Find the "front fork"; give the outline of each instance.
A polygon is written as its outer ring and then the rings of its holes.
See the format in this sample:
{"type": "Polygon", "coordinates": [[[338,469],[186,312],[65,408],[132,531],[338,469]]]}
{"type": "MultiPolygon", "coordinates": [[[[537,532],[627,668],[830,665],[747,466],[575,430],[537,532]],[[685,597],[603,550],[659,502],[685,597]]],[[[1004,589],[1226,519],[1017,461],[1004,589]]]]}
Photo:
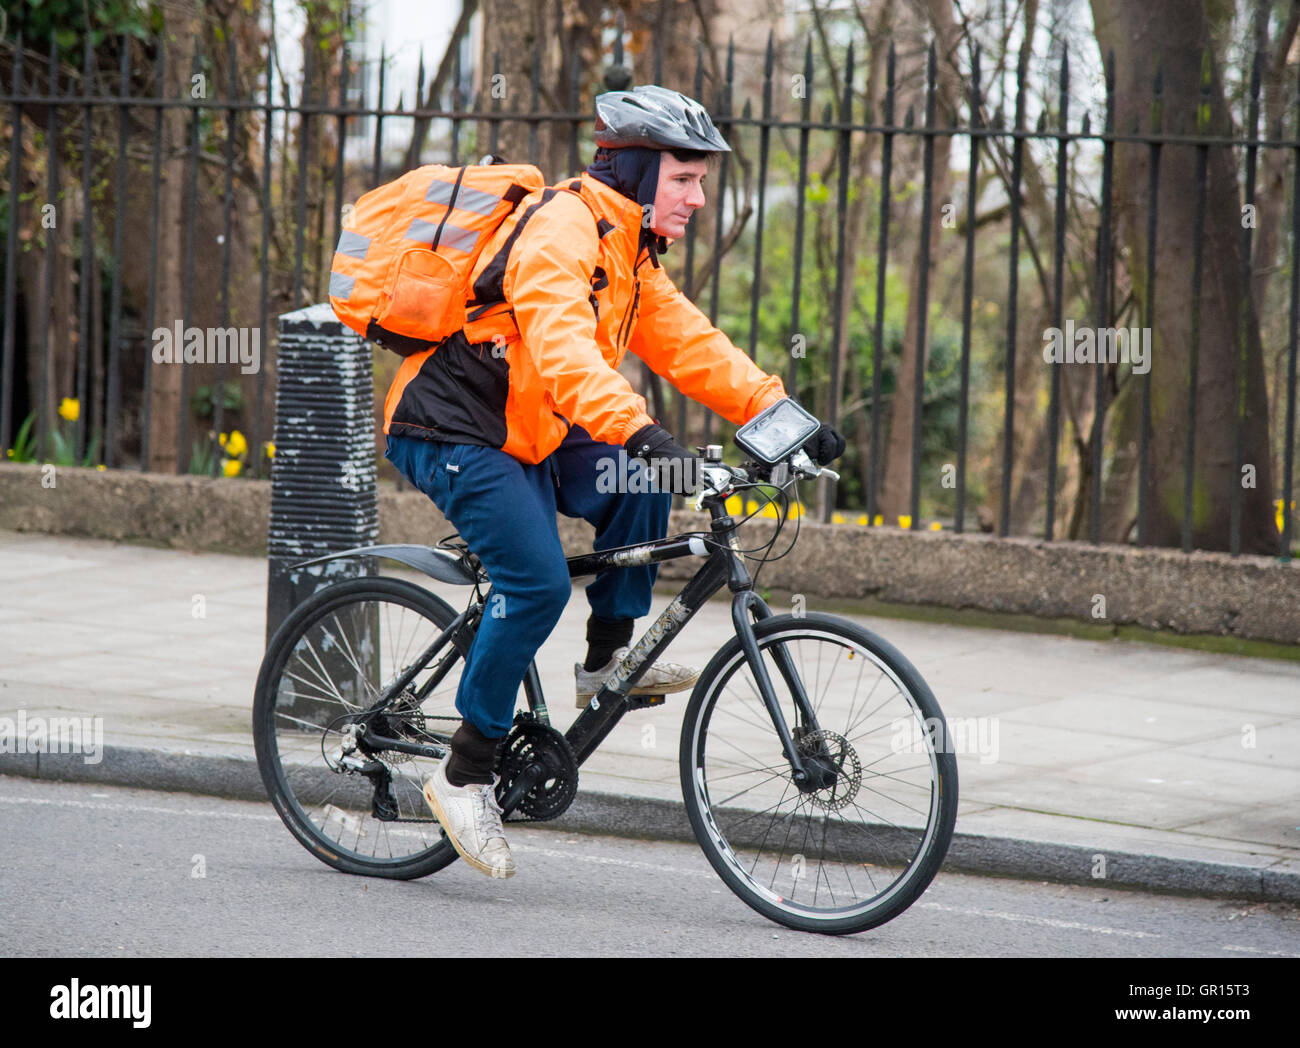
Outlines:
{"type": "MultiPolygon", "coordinates": [[[[735,591],[732,604],[732,620],[743,651],[792,771],[793,782],[805,793],[830,786],[836,776],[829,769],[819,764],[806,764],[788,725],[757,643],[751,618],[756,622],[772,617],[772,610],[752,588],[735,591]]],[[[794,701],[801,737],[818,729],[815,713],[786,645],[776,644],[768,649],[794,701]]]]}

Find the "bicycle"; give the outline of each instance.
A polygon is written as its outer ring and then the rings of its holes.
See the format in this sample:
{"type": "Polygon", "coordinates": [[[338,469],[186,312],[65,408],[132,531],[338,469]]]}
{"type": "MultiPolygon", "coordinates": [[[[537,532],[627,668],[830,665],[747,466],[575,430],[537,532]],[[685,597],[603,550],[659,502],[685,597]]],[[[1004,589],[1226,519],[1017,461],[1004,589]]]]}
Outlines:
{"type": "MultiPolygon", "coordinates": [[[[703,669],[685,709],[679,755],[683,800],[697,841],[720,878],[748,905],[777,923],[799,930],[838,934],[868,930],[896,917],[926,890],[943,860],[953,833],[957,801],[956,763],[940,706],[914,666],[887,641],[852,622],[826,613],[774,614],[757,592],[736,532],[741,524],[725,507],[728,497],[754,490],[783,509],[757,570],[766,562],[790,514],[789,492],[801,480],[826,475],[801,449],[738,469],[721,463],[721,447],[710,446],[696,505],[710,513],[710,529],[568,558],[571,577],[691,556],[705,560],[564,735],[552,727],[535,665],[521,681],[522,705],[499,755],[497,798],[509,821],[554,819],[567,810],[578,790],[578,770],[627,712],[663,704],[665,697],[627,693],[710,596],[729,586],[735,632],[703,669]]],[[[425,877],[458,858],[422,798],[422,781],[446,754],[460,718],[454,708],[457,674],[491,598],[486,573],[468,548],[451,535],[434,546],[390,545],[363,547],[304,562],[304,567],[342,558],[391,558],[441,581],[473,587],[468,606],[460,612],[425,588],[399,578],[365,577],[337,583],[308,598],[276,631],[259,672],[253,715],[258,766],[274,807],[297,839],[321,861],[348,873],[403,879],[425,877]]]]}

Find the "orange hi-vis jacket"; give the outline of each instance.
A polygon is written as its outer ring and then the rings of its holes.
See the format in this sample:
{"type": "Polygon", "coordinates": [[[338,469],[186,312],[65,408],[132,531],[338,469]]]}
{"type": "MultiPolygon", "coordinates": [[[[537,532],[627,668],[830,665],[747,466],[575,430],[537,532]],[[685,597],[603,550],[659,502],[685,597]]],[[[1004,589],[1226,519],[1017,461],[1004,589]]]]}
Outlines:
{"type": "Polygon", "coordinates": [[[616,370],[629,349],[681,391],[740,425],[786,394],[779,378],[765,374],[677,289],[655,257],[640,245],[642,210],[636,203],[586,173],[525,197],[492,236],[475,265],[466,328],[446,342],[405,359],[385,399],[385,433],[497,447],[524,463],[540,463],[558,447],[572,424],[582,425],[597,441],[620,445],[652,421],[643,399],[616,370]]]}

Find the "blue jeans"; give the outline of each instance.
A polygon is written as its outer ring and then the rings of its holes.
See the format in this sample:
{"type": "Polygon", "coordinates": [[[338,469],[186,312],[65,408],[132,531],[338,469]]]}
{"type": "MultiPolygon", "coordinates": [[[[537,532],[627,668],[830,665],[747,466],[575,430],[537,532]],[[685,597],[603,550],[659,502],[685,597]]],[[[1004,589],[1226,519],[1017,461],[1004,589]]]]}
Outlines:
{"type": "MultiPolygon", "coordinates": [[[[595,527],[594,550],[652,541],[665,536],[672,495],[656,492],[636,493],[602,492],[596,483],[600,460],[618,456],[621,446],[597,442],[582,428],[574,425],[558,449],[540,465],[525,464],[498,449],[389,435],[386,456],[403,475],[430,498],[482,562],[492,581],[484,613],[460,680],[455,706],[487,738],[504,737],[511,728],[519,687],[530,661],[554,628],[572,592],[556,522],[556,512],[585,519],[595,527]]],[[[604,572],[585,588],[593,613],[603,619],[634,619],[649,613],[657,564],[604,572]]]]}

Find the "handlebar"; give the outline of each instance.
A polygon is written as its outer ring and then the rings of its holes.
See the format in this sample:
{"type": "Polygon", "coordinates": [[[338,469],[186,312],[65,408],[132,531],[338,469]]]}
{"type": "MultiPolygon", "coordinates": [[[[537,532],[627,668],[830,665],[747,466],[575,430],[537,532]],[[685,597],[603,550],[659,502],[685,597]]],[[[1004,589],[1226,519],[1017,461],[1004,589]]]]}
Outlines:
{"type": "MultiPolygon", "coordinates": [[[[752,479],[746,469],[719,462],[707,462],[701,466],[700,474],[702,485],[690,504],[693,509],[700,510],[705,500],[717,497],[725,498],[734,492],[736,483],[747,483],[752,479]]],[[[833,470],[816,465],[802,448],[772,468],[749,463],[759,477],[766,473],[768,478],[784,467],[788,468],[797,479],[810,479],[826,476],[838,481],[841,475],[833,470]]]]}

